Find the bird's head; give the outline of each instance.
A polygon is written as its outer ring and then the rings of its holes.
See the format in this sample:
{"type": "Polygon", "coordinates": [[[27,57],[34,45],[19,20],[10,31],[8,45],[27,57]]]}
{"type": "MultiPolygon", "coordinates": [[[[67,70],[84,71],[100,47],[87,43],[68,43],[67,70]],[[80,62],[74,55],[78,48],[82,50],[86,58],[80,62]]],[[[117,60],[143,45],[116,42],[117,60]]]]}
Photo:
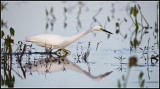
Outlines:
{"type": "Polygon", "coordinates": [[[92,31],[102,31],[106,32],[110,34],[114,34],[106,30],[99,26],[96,26],[92,28],[92,31]]]}

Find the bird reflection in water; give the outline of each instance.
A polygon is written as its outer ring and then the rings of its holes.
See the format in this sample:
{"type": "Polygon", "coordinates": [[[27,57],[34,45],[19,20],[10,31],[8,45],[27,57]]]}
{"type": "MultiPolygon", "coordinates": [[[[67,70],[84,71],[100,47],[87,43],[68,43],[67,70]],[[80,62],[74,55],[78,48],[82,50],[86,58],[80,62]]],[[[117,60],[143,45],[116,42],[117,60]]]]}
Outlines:
{"type": "Polygon", "coordinates": [[[68,60],[69,59],[65,56],[61,56],[55,57],[53,55],[48,58],[42,58],[37,60],[39,61],[33,62],[35,63],[29,65],[25,65],[25,69],[26,68],[30,71],[45,72],[55,72],[67,70],[69,69],[75,71],[79,72],[95,80],[100,80],[105,77],[111,73],[113,72],[111,71],[112,72],[107,72],[103,74],[97,75],[99,76],[94,76],[85,70],[79,67],[79,66],[72,62],[68,60]]]}

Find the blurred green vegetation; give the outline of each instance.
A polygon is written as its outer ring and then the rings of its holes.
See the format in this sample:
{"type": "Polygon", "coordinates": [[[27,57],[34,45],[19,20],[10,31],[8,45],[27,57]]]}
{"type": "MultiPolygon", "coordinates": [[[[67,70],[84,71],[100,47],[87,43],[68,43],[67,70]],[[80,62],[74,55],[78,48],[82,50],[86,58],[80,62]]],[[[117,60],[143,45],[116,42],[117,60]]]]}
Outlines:
{"type": "MultiPolygon", "coordinates": [[[[123,87],[126,88],[127,86],[128,81],[131,70],[131,69],[133,66],[137,66],[137,64],[138,60],[136,56],[131,56],[129,59],[128,71],[127,72],[126,76],[124,75],[122,75],[122,79],[123,80],[118,80],[118,88],[122,88],[123,87]],[[121,82],[122,81],[122,84],[121,82]],[[123,85],[124,86],[122,86],[122,85],[123,85]]],[[[142,71],[142,73],[143,73],[143,72],[142,71]]],[[[142,77],[141,76],[141,78],[142,78],[142,77]]],[[[144,83],[143,84],[144,86],[144,83]]]]}
{"type": "MultiPolygon", "coordinates": [[[[6,23],[4,23],[2,17],[1,19],[1,42],[3,39],[4,43],[4,47],[0,46],[2,47],[1,50],[1,54],[4,53],[3,57],[2,55],[1,58],[1,66],[3,66],[3,70],[4,72],[3,77],[1,73],[1,85],[5,85],[12,88],[14,87],[15,78],[11,71],[12,69],[12,44],[14,44],[14,39],[11,37],[14,37],[15,33],[15,31],[11,26],[9,30],[10,34],[11,35],[6,35],[4,31],[2,30],[4,26],[6,29],[8,28],[6,23]],[[7,54],[8,52],[8,56],[7,54]]],[[[7,5],[7,3],[5,3],[1,2],[1,12],[5,11],[3,10],[6,9],[7,5]]]]}
{"type": "Polygon", "coordinates": [[[49,29],[49,26],[52,32],[54,30],[54,26],[56,19],[56,18],[54,14],[54,7],[51,7],[50,10],[45,9],[46,17],[46,30],[49,29]]]}

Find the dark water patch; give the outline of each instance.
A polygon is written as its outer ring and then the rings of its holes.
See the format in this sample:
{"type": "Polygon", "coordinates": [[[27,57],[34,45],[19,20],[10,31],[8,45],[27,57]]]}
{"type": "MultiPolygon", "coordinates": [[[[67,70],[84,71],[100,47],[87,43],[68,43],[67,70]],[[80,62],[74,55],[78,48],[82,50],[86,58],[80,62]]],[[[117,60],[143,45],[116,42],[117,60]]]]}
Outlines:
{"type": "MultiPolygon", "coordinates": [[[[34,52],[28,53],[30,52],[25,52],[22,54],[38,54],[36,55],[41,54],[50,54],[47,52],[34,52]]],[[[12,55],[21,55],[21,53],[12,53],[12,55]]],[[[1,56],[4,56],[4,53],[1,53],[1,56]]],[[[51,54],[55,54],[55,52],[51,52],[51,54]]],[[[6,53],[7,56],[9,53],[6,53]]]]}
{"type": "MultiPolygon", "coordinates": [[[[145,83],[159,83],[159,81],[145,81],[145,83]]],[[[129,82],[132,83],[140,83],[138,82],[129,82]]]]}
{"type": "Polygon", "coordinates": [[[143,64],[145,65],[141,64],[136,65],[139,67],[146,67],[150,66],[155,67],[159,67],[159,65],[149,65],[143,64]]]}
{"type": "Polygon", "coordinates": [[[111,66],[118,66],[123,65],[124,66],[128,66],[128,63],[111,63],[111,66]]]}

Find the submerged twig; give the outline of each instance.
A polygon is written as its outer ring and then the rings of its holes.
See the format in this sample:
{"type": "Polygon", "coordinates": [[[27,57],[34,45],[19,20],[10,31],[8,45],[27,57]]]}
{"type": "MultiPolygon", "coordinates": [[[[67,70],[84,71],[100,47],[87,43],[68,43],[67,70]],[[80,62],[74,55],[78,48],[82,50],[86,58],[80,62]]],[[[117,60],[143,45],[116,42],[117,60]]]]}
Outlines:
{"type": "Polygon", "coordinates": [[[101,41],[97,43],[96,51],[97,51],[99,44],[103,41],[101,41]]]}

